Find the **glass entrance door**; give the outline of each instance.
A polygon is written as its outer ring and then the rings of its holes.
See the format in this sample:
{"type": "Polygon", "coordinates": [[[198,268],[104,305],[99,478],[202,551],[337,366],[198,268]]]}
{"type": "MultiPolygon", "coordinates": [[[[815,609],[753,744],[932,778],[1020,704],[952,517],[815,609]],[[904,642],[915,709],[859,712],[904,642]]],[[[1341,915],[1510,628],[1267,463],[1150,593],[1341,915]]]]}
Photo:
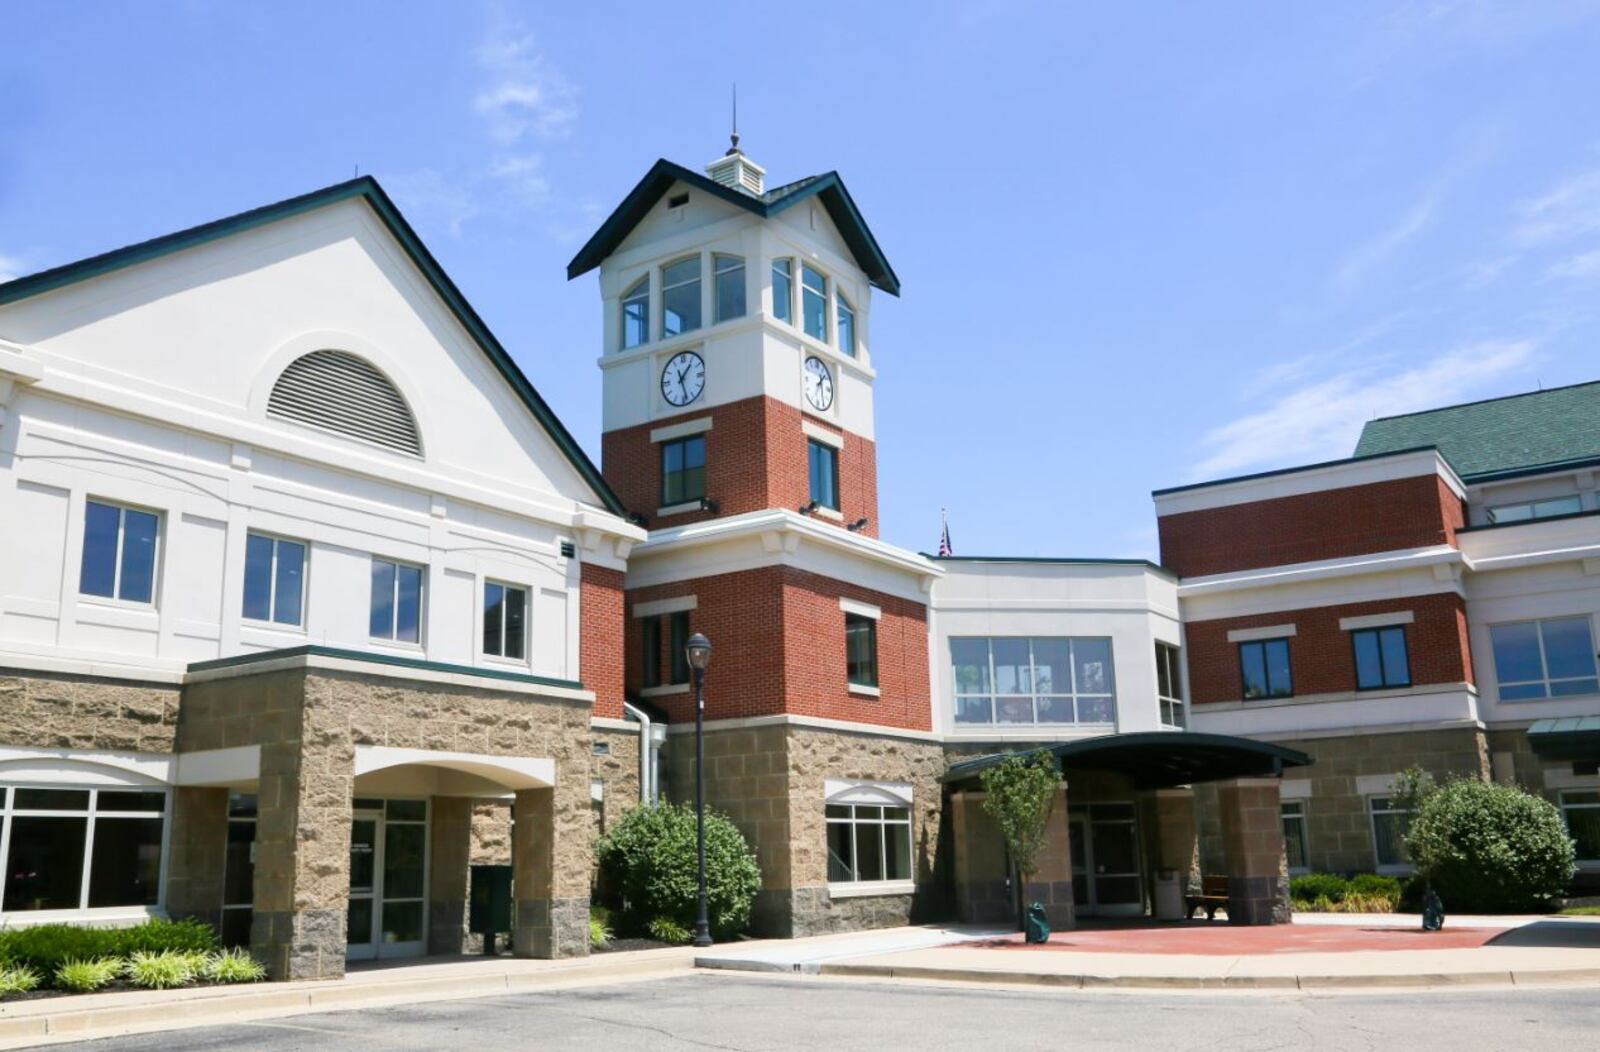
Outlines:
{"type": "Polygon", "coordinates": [[[347,957],[352,960],[413,956],[425,953],[427,832],[427,802],[423,800],[358,800],[352,816],[350,859],[350,887],[347,920],[347,957]]]}
{"type": "Polygon", "coordinates": [[[1069,822],[1075,904],[1083,915],[1116,916],[1138,915],[1143,912],[1142,888],[1135,806],[1130,803],[1097,803],[1072,806],[1069,810],[1069,822]]]}

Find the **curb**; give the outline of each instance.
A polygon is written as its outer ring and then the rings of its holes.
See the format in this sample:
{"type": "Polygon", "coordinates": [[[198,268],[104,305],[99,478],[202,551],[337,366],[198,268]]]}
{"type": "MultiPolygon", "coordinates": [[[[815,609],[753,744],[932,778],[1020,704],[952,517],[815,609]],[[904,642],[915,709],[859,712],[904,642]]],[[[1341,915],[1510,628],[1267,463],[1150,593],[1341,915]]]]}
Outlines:
{"type": "MultiPolygon", "coordinates": [[[[692,961],[684,956],[675,959],[611,962],[535,971],[506,971],[349,985],[337,981],[300,984],[268,984],[220,995],[180,997],[128,1005],[108,1004],[87,1008],[66,1007],[0,1016],[0,1049],[15,1049],[67,1040],[85,1040],[126,1034],[245,1022],[282,1016],[366,1008],[388,1003],[410,1004],[484,997],[548,987],[629,978],[653,978],[692,972],[692,961]]],[[[17,1005],[26,1009],[43,1003],[37,1001],[17,1005]]]]}

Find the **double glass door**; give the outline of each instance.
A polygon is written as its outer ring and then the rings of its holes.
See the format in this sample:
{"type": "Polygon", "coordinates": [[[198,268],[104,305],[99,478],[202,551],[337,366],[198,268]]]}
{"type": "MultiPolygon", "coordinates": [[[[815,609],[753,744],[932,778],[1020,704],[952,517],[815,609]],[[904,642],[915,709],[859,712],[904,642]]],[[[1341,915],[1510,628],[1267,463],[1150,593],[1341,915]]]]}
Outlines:
{"type": "Polygon", "coordinates": [[[394,800],[356,799],[352,818],[350,856],[350,886],[347,919],[347,957],[353,960],[421,955],[426,949],[427,800],[394,800]]]}
{"type": "Polygon", "coordinates": [[[1069,806],[1069,827],[1074,901],[1078,912],[1083,915],[1116,916],[1141,915],[1144,909],[1135,806],[1131,803],[1096,803],[1069,806]]]}

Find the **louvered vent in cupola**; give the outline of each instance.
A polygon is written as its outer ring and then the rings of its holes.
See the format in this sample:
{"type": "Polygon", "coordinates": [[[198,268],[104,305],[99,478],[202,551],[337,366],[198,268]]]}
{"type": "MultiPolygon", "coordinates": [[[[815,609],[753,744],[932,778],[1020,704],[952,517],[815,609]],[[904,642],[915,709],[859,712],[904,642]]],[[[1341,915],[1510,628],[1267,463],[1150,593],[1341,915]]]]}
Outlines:
{"type": "Polygon", "coordinates": [[[316,350],[297,359],[280,375],[269,397],[268,415],[419,457],[423,451],[416,422],[405,400],[386,375],[365,360],[342,350],[316,350]]]}

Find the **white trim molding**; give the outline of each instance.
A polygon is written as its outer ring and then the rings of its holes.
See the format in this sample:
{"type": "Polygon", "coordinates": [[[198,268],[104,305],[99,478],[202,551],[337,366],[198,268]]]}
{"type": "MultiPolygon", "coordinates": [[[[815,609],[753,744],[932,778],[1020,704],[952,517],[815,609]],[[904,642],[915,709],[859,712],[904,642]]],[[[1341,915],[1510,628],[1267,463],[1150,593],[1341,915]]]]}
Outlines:
{"type": "Polygon", "coordinates": [[[639,692],[642,697],[648,698],[687,694],[691,688],[689,683],[677,683],[675,684],[666,684],[650,687],[642,688],[639,692]]]}
{"type": "Polygon", "coordinates": [[[382,746],[356,745],[353,774],[357,777],[397,766],[416,765],[443,768],[477,776],[499,784],[509,789],[547,788],[556,785],[556,768],[554,759],[480,754],[382,746]]]}
{"type": "Polygon", "coordinates": [[[802,431],[810,438],[835,449],[842,450],[844,446],[843,435],[813,423],[808,420],[802,420],[802,431]]]}
{"type": "Polygon", "coordinates": [[[1363,797],[1392,797],[1394,783],[1400,776],[1399,772],[1394,773],[1358,776],[1355,781],[1356,795],[1363,797]]]}
{"type": "Polygon", "coordinates": [[[1293,637],[1297,634],[1296,624],[1289,623],[1279,625],[1231,630],[1227,633],[1227,642],[1234,643],[1293,637]]]}
{"type": "Polygon", "coordinates": [[[912,879],[902,881],[889,881],[846,883],[829,883],[828,888],[830,899],[879,896],[907,896],[915,893],[915,883],[912,879]]]}
{"type": "Polygon", "coordinates": [[[1415,621],[1414,611],[1409,610],[1341,618],[1338,625],[1342,631],[1349,631],[1372,628],[1411,624],[1415,621]]]}
{"type": "Polygon", "coordinates": [[[851,779],[825,778],[824,783],[824,801],[830,804],[859,804],[871,806],[912,806],[914,799],[913,787],[910,783],[885,782],[851,779]]]}
{"type": "Polygon", "coordinates": [[[639,603],[634,606],[632,617],[638,619],[680,612],[697,610],[697,595],[686,595],[639,603]]]}
{"type": "Polygon", "coordinates": [[[853,614],[875,620],[881,620],[882,614],[881,607],[843,597],[839,599],[839,607],[843,612],[853,614]]]}
{"type": "Polygon", "coordinates": [[[650,433],[650,439],[653,444],[704,433],[713,429],[713,417],[705,416],[653,429],[650,433]]]}
{"type": "Polygon", "coordinates": [[[1286,801],[1303,801],[1309,799],[1313,796],[1313,780],[1309,778],[1284,778],[1281,782],[1279,788],[1280,799],[1286,801]]]}

